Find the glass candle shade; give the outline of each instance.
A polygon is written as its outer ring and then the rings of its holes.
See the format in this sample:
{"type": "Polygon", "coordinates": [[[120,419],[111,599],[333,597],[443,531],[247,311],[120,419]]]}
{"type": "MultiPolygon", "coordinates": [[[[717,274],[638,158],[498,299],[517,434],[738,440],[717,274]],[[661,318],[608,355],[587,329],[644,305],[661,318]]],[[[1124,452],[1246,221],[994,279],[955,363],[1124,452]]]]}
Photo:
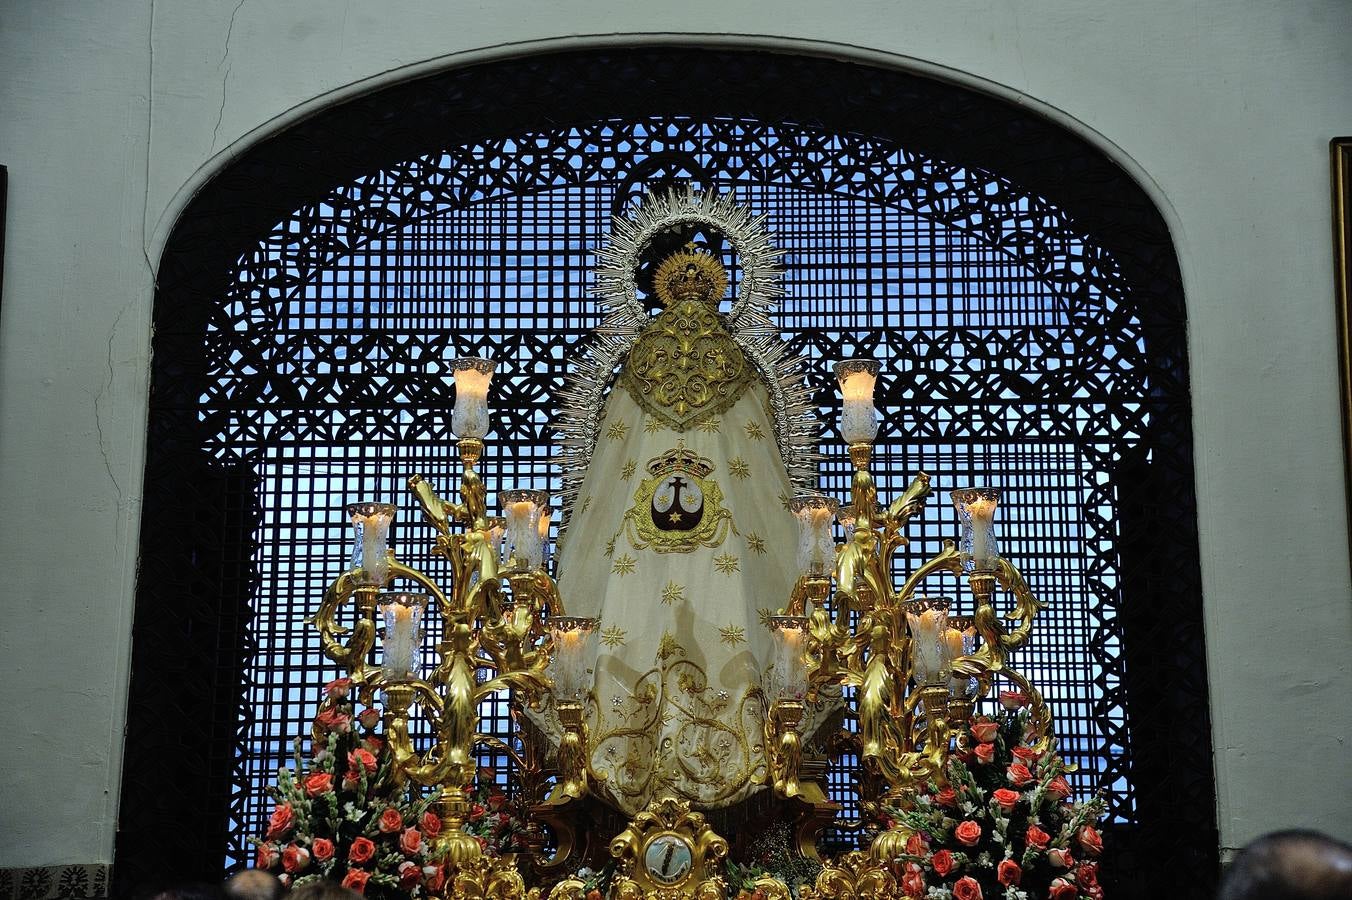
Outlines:
{"type": "Polygon", "coordinates": [[[487,392],[497,363],[490,359],[473,357],[456,358],[452,364],[456,391],[452,419],[452,429],[457,438],[483,439],[490,425],[487,392]]]}
{"type": "Polygon", "coordinates": [[[842,527],[844,531],[844,536],[847,541],[852,539],[854,534],[857,517],[851,509],[847,508],[843,508],[837,512],[836,520],[842,527]]]}
{"type": "Polygon", "coordinates": [[[790,503],[790,509],[798,520],[799,534],[797,561],[800,575],[811,576],[825,576],[830,572],[834,562],[835,545],[831,530],[831,524],[838,508],[838,503],[834,498],[821,494],[804,494],[793,497],[790,503]]]}
{"type": "Polygon", "coordinates": [[[943,684],[948,678],[950,670],[950,660],[945,642],[948,612],[950,605],[948,599],[933,597],[917,597],[903,605],[911,636],[913,674],[917,684],[943,684]]]}
{"type": "Polygon", "coordinates": [[[553,510],[549,508],[544,508],[538,518],[537,527],[541,549],[541,566],[548,565],[551,557],[551,547],[549,539],[550,524],[553,510]]]}
{"type": "Polygon", "coordinates": [[[874,403],[874,392],[876,379],[881,367],[875,359],[851,359],[838,362],[833,367],[838,380],[843,399],[841,417],[841,435],[848,445],[872,443],[878,431],[878,418],[874,403]]]}
{"type": "Polygon", "coordinates": [[[504,551],[509,565],[525,568],[538,568],[542,563],[543,547],[539,523],[542,513],[548,501],[548,495],[542,491],[516,489],[502,492],[500,496],[506,520],[504,551]]]}
{"type": "Polygon", "coordinates": [[[387,555],[389,529],[396,510],[395,505],[370,502],[348,504],[346,510],[354,529],[354,543],[350,566],[357,571],[354,580],[359,586],[384,586],[389,579],[389,571],[387,555]]]}
{"type": "Polygon", "coordinates": [[[769,625],[773,639],[772,661],[767,674],[765,688],[767,701],[787,700],[802,701],[806,695],[808,674],[806,651],[806,634],[807,618],[802,616],[777,616],[769,616],[769,625]]]}
{"type": "Polygon", "coordinates": [[[593,617],[550,617],[548,625],[553,641],[553,654],[549,666],[549,673],[554,685],[554,696],[556,700],[567,700],[580,701],[586,698],[590,686],[588,682],[589,667],[594,661],[596,652],[594,642],[599,620],[593,617]]]}
{"type": "Polygon", "coordinates": [[[500,555],[506,527],[506,518],[501,516],[486,517],[487,540],[492,550],[500,555]]]}
{"type": "Polygon", "coordinates": [[[430,597],[424,593],[384,592],[380,595],[378,607],[384,623],[385,634],[382,646],[382,667],[384,676],[389,679],[405,679],[413,676],[419,665],[419,652],[422,640],[422,622],[430,597]]]}
{"type": "Polygon", "coordinates": [[[951,663],[960,657],[972,655],[976,647],[976,633],[972,618],[967,616],[949,616],[946,621],[944,640],[946,656],[950,669],[949,688],[950,696],[955,699],[971,699],[975,697],[978,681],[973,677],[963,676],[951,672],[951,663]]]}
{"type": "Polygon", "coordinates": [[[952,491],[951,496],[960,518],[961,534],[959,547],[965,572],[989,572],[995,568],[998,552],[993,521],[1001,495],[998,489],[977,487],[952,491]]]}

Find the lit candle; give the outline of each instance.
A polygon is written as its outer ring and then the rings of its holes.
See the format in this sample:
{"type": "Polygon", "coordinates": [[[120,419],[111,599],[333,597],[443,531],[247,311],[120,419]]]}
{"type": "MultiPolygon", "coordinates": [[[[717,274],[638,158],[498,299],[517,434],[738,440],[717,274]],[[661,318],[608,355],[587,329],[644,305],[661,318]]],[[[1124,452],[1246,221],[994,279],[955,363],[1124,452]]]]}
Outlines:
{"type": "Polygon", "coordinates": [[[829,496],[814,493],[795,496],[790,502],[790,508],[799,523],[799,541],[797,559],[800,575],[821,576],[828,574],[834,561],[835,544],[831,532],[831,523],[838,507],[838,502],[829,496]]]}
{"type": "Polygon", "coordinates": [[[912,639],[911,643],[914,675],[916,682],[922,684],[943,683],[948,678],[949,663],[945,638],[949,602],[941,598],[919,597],[905,604],[905,610],[912,639]]]}
{"type": "Polygon", "coordinates": [[[418,653],[421,642],[421,621],[429,599],[426,594],[402,593],[385,593],[381,595],[380,605],[385,627],[385,635],[382,647],[382,667],[386,678],[397,679],[410,677],[418,668],[418,653]]]}
{"type": "MultiPolygon", "coordinates": [[[[950,670],[953,662],[961,657],[970,655],[975,649],[975,631],[970,617],[949,616],[945,633],[946,654],[950,670]]],[[[975,688],[975,678],[952,673],[950,680],[950,696],[961,699],[971,698],[975,688]]]]}
{"type": "Polygon", "coordinates": [[[774,640],[772,663],[768,673],[768,682],[765,687],[768,700],[801,700],[806,696],[807,680],[807,661],[805,651],[805,631],[807,619],[801,616],[770,616],[769,623],[774,640]]]}
{"type": "Polygon", "coordinates": [[[993,521],[1000,498],[1000,490],[980,487],[953,491],[951,495],[959,514],[962,527],[962,549],[966,556],[965,567],[968,571],[991,571],[998,556],[993,521]]]}
{"type": "Polygon", "coordinates": [[[458,438],[482,439],[487,432],[489,425],[489,411],[487,401],[487,393],[496,364],[492,359],[465,357],[455,359],[452,364],[456,394],[452,417],[452,430],[458,438]]]}
{"type": "Polygon", "coordinates": [[[502,492],[501,497],[506,515],[505,543],[504,552],[508,554],[509,565],[525,568],[538,568],[542,563],[543,544],[539,524],[540,515],[548,500],[546,492],[520,489],[502,492]]]}
{"type": "Polygon", "coordinates": [[[555,700],[584,700],[588,692],[589,663],[594,660],[595,652],[591,642],[600,621],[594,618],[574,617],[553,617],[548,622],[554,645],[550,666],[550,676],[554,685],[555,700]]]}
{"type": "Polygon", "coordinates": [[[351,565],[357,571],[353,579],[357,584],[367,586],[383,586],[389,579],[387,552],[388,546],[388,531],[396,510],[394,505],[369,502],[349,504],[345,509],[354,527],[355,536],[351,565]]]}
{"type": "Polygon", "coordinates": [[[837,362],[834,367],[843,397],[841,420],[841,434],[846,443],[850,445],[871,443],[876,436],[878,428],[878,417],[873,401],[876,380],[880,367],[877,361],[869,359],[853,359],[837,362]]]}

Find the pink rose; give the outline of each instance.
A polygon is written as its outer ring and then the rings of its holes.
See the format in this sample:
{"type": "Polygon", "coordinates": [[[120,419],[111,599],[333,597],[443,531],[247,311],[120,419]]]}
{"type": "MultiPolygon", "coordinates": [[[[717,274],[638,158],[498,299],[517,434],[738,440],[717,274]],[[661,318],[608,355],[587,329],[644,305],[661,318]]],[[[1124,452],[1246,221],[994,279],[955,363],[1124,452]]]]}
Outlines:
{"type": "Polygon", "coordinates": [[[369,730],[373,728],[380,722],[381,716],[381,711],[379,707],[369,707],[361,712],[358,716],[358,721],[362,727],[369,730]]]}
{"type": "Polygon", "coordinates": [[[334,857],[335,850],[335,846],[329,839],[323,838],[316,838],[312,845],[312,852],[315,859],[320,862],[324,862],[334,857]]]}
{"type": "Polygon", "coordinates": [[[398,868],[398,875],[401,887],[406,891],[417,885],[422,877],[422,869],[417,863],[406,860],[401,862],[398,868]]]}
{"type": "Polygon", "coordinates": [[[350,717],[333,707],[322,711],[316,716],[315,723],[322,731],[327,732],[345,733],[350,730],[350,717]]]}
{"type": "Polygon", "coordinates": [[[362,864],[370,861],[373,857],[376,851],[375,845],[372,841],[365,837],[357,837],[353,842],[349,849],[348,858],[350,862],[357,864],[362,864]]]}
{"type": "Polygon", "coordinates": [[[1031,747],[1019,746],[1012,749],[1012,756],[1031,770],[1035,767],[1041,755],[1031,747]]]}
{"type": "Polygon", "coordinates": [[[357,773],[363,768],[368,775],[373,775],[377,771],[378,763],[375,756],[370,752],[364,749],[359,748],[349,752],[348,761],[350,769],[357,773]]]}
{"type": "Polygon", "coordinates": [[[351,678],[343,677],[330,682],[324,688],[326,696],[332,699],[344,699],[349,696],[352,683],[351,678]]]}
{"type": "Polygon", "coordinates": [[[998,733],[998,724],[988,718],[982,717],[976,720],[971,726],[972,737],[979,743],[989,743],[994,741],[998,733]]]}
{"type": "Polygon", "coordinates": [[[1016,787],[1024,787],[1033,782],[1033,776],[1029,769],[1024,765],[1020,763],[1014,763],[1009,768],[1007,772],[1007,776],[1010,783],[1016,787]]]}
{"type": "Polygon", "coordinates": [[[974,750],[975,757],[977,761],[983,764],[989,764],[994,760],[995,747],[993,743],[979,743],[974,750]]]}
{"type": "Polygon", "coordinates": [[[1006,887],[1019,885],[1022,871],[1019,865],[1013,859],[1006,859],[1001,861],[997,869],[997,878],[1000,883],[1006,887]]]}
{"type": "Polygon", "coordinates": [[[417,854],[421,848],[422,840],[422,834],[415,828],[409,828],[404,830],[400,838],[400,846],[404,853],[411,856],[417,854]]]}
{"type": "Polygon", "coordinates": [[[285,872],[294,874],[301,871],[309,865],[310,857],[310,851],[292,842],[282,852],[282,862],[285,872]]]}
{"type": "Polygon", "coordinates": [[[342,887],[347,888],[363,895],[370,876],[370,872],[361,869],[353,868],[348,870],[342,882],[342,887]]]}
{"type": "Polygon", "coordinates": [[[269,820],[269,825],[266,835],[267,840],[272,841],[284,836],[291,831],[294,826],[294,812],[291,805],[287,803],[276,806],[269,820]]]}
{"type": "Polygon", "coordinates": [[[1078,891],[1076,887],[1063,878],[1056,878],[1051,883],[1048,896],[1050,900],[1075,900],[1078,896],[1078,891]]]}
{"type": "Polygon", "coordinates": [[[909,897],[916,898],[922,898],[926,892],[926,886],[922,868],[914,863],[908,863],[905,868],[905,872],[901,880],[902,891],[909,897]]]}
{"type": "Polygon", "coordinates": [[[1016,710],[1026,705],[1029,699],[1028,695],[1019,691],[1009,691],[1003,690],[999,692],[999,701],[1004,708],[1010,710],[1016,710]]]}
{"type": "Polygon", "coordinates": [[[1071,792],[1071,788],[1066,780],[1063,776],[1058,776],[1048,784],[1046,791],[1049,795],[1058,799],[1064,799],[1070,796],[1071,792]]]}
{"type": "Polygon", "coordinates": [[[945,787],[939,791],[935,798],[936,803],[941,806],[948,807],[952,807],[956,805],[956,791],[951,787],[945,787]]]}
{"type": "Polygon", "coordinates": [[[440,832],[442,825],[440,818],[431,810],[427,810],[422,814],[419,824],[424,835],[430,837],[436,837],[440,832]]]}
{"type": "Polygon", "coordinates": [[[957,881],[953,888],[953,895],[956,900],[983,900],[983,896],[980,885],[976,880],[969,876],[964,876],[957,881]]]}
{"type": "Polygon", "coordinates": [[[919,832],[911,836],[907,841],[905,850],[907,854],[915,856],[925,856],[928,850],[928,847],[924,838],[919,832]]]}
{"type": "Polygon", "coordinates": [[[424,866],[423,871],[425,881],[425,885],[429,892],[433,894],[440,892],[445,883],[445,869],[441,864],[436,866],[424,866]]]}
{"type": "Polygon", "coordinates": [[[981,826],[977,822],[970,820],[966,820],[959,824],[954,831],[955,838],[963,845],[969,847],[975,846],[981,838],[982,834],[981,826]]]}
{"type": "Polygon", "coordinates": [[[1020,795],[1017,791],[1001,788],[994,791],[992,795],[995,800],[1001,808],[1007,812],[1012,811],[1019,801],[1020,795]]]}
{"type": "Polygon", "coordinates": [[[956,868],[956,862],[951,851],[945,849],[939,851],[934,854],[931,860],[931,864],[934,870],[941,878],[945,878],[953,872],[956,868]]]}
{"type": "Polygon", "coordinates": [[[1027,830],[1026,835],[1026,841],[1029,846],[1036,848],[1040,850],[1045,850],[1049,845],[1051,839],[1050,835],[1035,825],[1030,825],[1027,830]]]}
{"type": "Polygon", "coordinates": [[[308,776],[304,782],[304,787],[306,795],[312,798],[317,797],[332,790],[332,775],[325,773],[315,773],[308,776]]]}
{"type": "Polygon", "coordinates": [[[1068,849],[1054,848],[1048,852],[1048,860],[1055,868],[1069,868],[1075,865],[1075,860],[1068,849]]]}
{"type": "Polygon", "coordinates": [[[1102,837],[1092,825],[1084,825],[1077,831],[1077,839],[1081,848],[1087,856],[1098,857],[1102,850],[1102,837]]]}
{"type": "Polygon", "coordinates": [[[404,827],[403,818],[399,811],[393,807],[388,807],[382,812],[378,822],[378,828],[383,833],[392,834],[398,832],[404,827]]]}
{"type": "Polygon", "coordinates": [[[1099,886],[1097,878],[1098,864],[1094,862],[1082,862],[1076,870],[1076,876],[1079,886],[1086,891],[1099,886]]]}
{"type": "Polygon", "coordinates": [[[271,869],[278,863],[280,856],[276,846],[269,843],[260,843],[258,847],[255,862],[255,868],[265,870],[271,869]]]}

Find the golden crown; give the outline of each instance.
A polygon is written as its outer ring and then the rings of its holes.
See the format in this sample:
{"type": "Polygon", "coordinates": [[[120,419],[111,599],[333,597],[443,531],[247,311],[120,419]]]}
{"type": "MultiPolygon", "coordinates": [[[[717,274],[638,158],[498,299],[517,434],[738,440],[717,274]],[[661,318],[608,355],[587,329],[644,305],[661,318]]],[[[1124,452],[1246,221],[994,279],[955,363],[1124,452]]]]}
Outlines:
{"type": "Polygon", "coordinates": [[[689,244],[684,248],[672,254],[660,263],[654,277],[654,289],[663,306],[670,306],[679,301],[692,298],[716,304],[723,297],[728,285],[727,273],[722,264],[712,255],[695,249],[694,244],[689,244]]]}
{"type": "Polygon", "coordinates": [[[681,445],[649,461],[647,465],[648,472],[653,476],[665,476],[679,471],[701,478],[708,476],[714,470],[714,464],[708,459],[681,445]]]}

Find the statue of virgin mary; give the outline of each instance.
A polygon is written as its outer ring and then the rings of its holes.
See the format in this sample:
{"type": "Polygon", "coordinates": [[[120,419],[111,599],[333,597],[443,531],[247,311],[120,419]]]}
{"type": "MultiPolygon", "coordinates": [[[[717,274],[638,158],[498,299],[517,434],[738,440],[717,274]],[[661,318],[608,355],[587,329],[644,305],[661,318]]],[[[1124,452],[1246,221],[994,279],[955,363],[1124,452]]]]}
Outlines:
{"type": "Polygon", "coordinates": [[[608,800],[630,815],[664,795],[690,801],[698,809],[738,803],[762,785],[767,768],[763,732],[766,707],[760,684],[773,650],[767,620],[788,602],[796,577],[797,526],[788,502],[812,474],[813,435],[798,360],[785,353],[764,312],[773,293],[773,257],[759,219],[723,199],[687,192],[647,200],[635,223],[619,219],[598,285],[613,307],[598,347],[573,380],[563,427],[571,503],[557,558],[560,593],[569,614],[597,618],[599,638],[588,717],[590,763],[608,800]],[[651,239],[675,222],[719,230],[738,252],[741,290],[728,317],[718,311],[728,289],[728,275],[718,258],[689,244],[657,261],[651,288],[662,311],[652,318],[634,301],[634,272],[651,239]]]}

